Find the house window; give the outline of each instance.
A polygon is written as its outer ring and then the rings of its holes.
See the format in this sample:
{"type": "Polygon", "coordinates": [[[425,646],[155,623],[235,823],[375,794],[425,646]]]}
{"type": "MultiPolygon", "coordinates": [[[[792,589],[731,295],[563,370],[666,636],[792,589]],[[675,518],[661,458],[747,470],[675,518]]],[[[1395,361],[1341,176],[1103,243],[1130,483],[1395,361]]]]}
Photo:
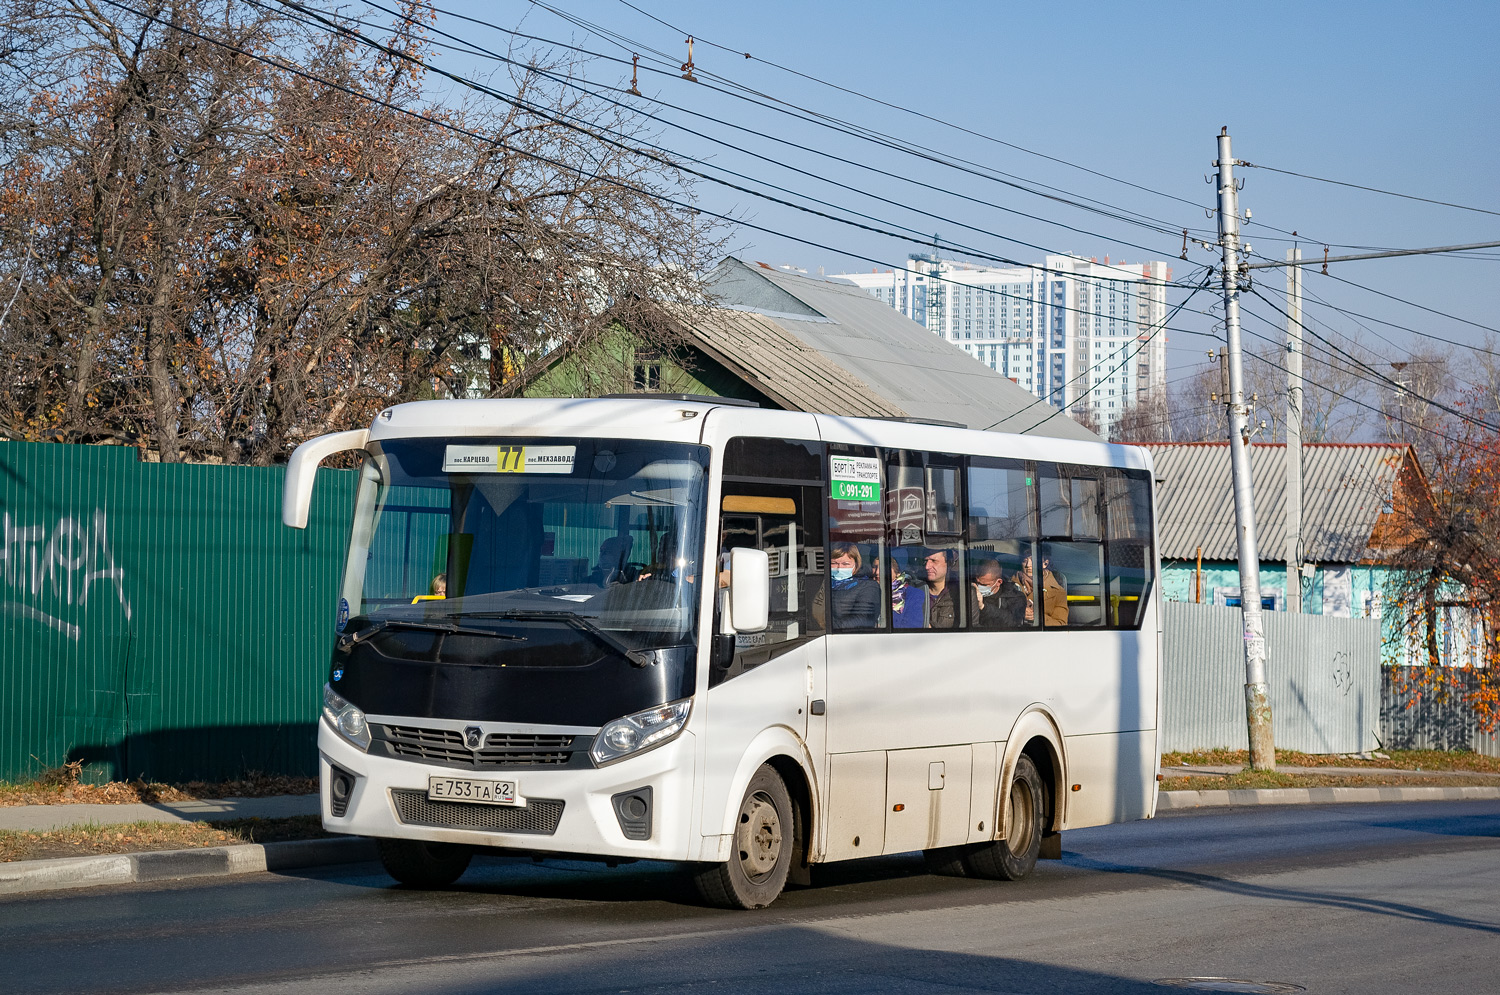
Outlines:
{"type": "Polygon", "coordinates": [[[661,387],[661,364],[658,358],[638,355],[633,374],[633,387],[636,392],[659,392],[661,387]]]}

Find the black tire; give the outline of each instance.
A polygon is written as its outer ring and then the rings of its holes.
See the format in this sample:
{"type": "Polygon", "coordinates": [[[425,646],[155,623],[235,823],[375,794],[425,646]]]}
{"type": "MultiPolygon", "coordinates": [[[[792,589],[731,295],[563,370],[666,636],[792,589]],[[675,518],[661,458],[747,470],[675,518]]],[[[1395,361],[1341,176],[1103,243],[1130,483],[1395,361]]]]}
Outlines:
{"type": "Polygon", "coordinates": [[[693,872],[694,883],[706,903],[723,908],[752,909],[765,907],[777,898],[785,886],[795,845],[793,807],[785,785],[778,773],[769,766],[761,766],[748,784],[740,805],[734,836],[734,851],[727,863],[702,865],[693,872]]]}
{"type": "Polygon", "coordinates": [[[456,881],[468,867],[473,853],[467,846],[402,839],[378,839],[377,846],[380,860],[388,874],[404,885],[422,889],[433,889],[445,887],[456,881]]]}
{"type": "Polygon", "coordinates": [[[1039,855],[1045,815],[1047,811],[1047,791],[1030,757],[1022,755],[1018,760],[1010,788],[1011,822],[1007,839],[982,845],[970,851],[963,861],[971,876],[985,879],[1017,881],[1033,871],[1039,855]]]}

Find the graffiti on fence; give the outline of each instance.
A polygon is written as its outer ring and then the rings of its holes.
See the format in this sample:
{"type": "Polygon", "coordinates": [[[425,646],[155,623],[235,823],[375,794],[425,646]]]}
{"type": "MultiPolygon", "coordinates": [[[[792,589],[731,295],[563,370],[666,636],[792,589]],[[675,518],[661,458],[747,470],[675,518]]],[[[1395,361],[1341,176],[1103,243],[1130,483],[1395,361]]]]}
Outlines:
{"type": "Polygon", "coordinates": [[[1343,651],[1338,651],[1333,656],[1332,662],[1333,666],[1332,674],[1334,687],[1347,697],[1354,686],[1354,675],[1350,663],[1349,655],[1343,651]]]}
{"type": "Polygon", "coordinates": [[[127,622],[131,614],[124,569],[116,564],[108,539],[107,520],[104,511],[96,508],[87,524],[71,516],[60,517],[50,530],[45,524],[16,524],[9,513],[0,513],[0,575],[3,579],[5,600],[0,605],[0,612],[46,625],[77,641],[82,633],[79,625],[62,616],[73,614],[69,609],[85,607],[93,590],[101,583],[117,602],[127,622]]]}

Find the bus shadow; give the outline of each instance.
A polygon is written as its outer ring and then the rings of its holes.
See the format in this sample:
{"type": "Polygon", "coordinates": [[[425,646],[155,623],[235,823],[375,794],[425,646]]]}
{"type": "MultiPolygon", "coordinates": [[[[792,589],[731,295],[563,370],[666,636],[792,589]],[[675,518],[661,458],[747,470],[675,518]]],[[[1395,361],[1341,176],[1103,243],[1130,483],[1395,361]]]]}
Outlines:
{"type": "MultiPolygon", "coordinates": [[[[478,854],[460,880],[439,891],[476,897],[491,896],[609,904],[662,904],[699,908],[706,914],[714,914],[698,894],[689,873],[681,864],[645,860],[611,867],[602,862],[559,859],[534,860],[524,856],[478,854]]],[[[811,887],[789,886],[773,907],[781,911],[825,905],[827,896],[837,889],[861,888],[866,898],[918,898],[986,886],[986,882],[935,875],[929,872],[918,852],[846,861],[815,867],[811,887]]],[[[338,882],[345,886],[384,892],[399,901],[401,896],[431,895],[433,891],[396,884],[375,861],[352,864],[277,870],[279,876],[338,882]]]]}
{"type": "MultiPolygon", "coordinates": [[[[423,978],[423,991],[453,995],[522,991],[539,995],[596,991],[667,991],[680,995],[750,992],[786,995],[839,995],[880,991],[1025,993],[1029,995],[1144,995],[1163,991],[1153,980],[1126,977],[1115,973],[1034,962],[986,953],[934,950],[850,937],[846,929],[825,929],[795,924],[763,926],[749,913],[743,930],[722,930],[679,937],[653,937],[590,948],[588,943],[536,952],[512,951],[473,971],[464,981],[434,984],[423,978]]],[[[947,943],[952,939],[937,933],[932,940],[947,943]]],[[[997,936],[991,942],[998,946],[1005,942],[997,936]]]]}
{"type": "Polygon", "coordinates": [[[1153,867],[1124,865],[1088,858],[1068,851],[1064,856],[1070,865],[1099,872],[1144,877],[1216,891],[1243,897],[1318,906],[1431,924],[1449,926],[1483,933],[1500,934],[1500,923],[1453,915],[1411,904],[1301,889],[1257,884],[1196,872],[1153,867]]]}

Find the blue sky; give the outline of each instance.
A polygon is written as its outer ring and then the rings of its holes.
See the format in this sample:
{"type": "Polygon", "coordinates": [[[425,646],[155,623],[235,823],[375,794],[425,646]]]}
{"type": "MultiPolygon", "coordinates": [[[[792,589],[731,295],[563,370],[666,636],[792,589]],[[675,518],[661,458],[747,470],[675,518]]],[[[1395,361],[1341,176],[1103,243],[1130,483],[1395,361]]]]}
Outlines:
{"type": "MultiPolygon", "coordinates": [[[[1500,91],[1500,3],[1233,3],[1229,4],[798,3],[716,4],[675,0],[632,0],[638,7],[701,39],[756,56],[751,60],[699,42],[695,64],[782,100],[1161,221],[1171,228],[1213,226],[1200,208],[1213,205],[1213,188],[1205,184],[1219,127],[1229,126],[1237,159],[1499,211],[1493,180],[1500,143],[1495,112],[1500,91]],[[769,60],[861,93],[932,114],[969,130],[1194,202],[1189,204],[1136,190],[1058,163],[901,113],[772,68],[769,60]]],[[[692,125],[764,155],[770,164],[662,126],[660,144],[743,173],[994,254],[1034,261],[1042,252],[1021,243],[1111,259],[1177,258],[1182,238],[1082,211],[777,115],[669,75],[642,74],[642,90],[652,96],[939,188],[922,188],[699,120],[692,125]],[[894,207],[793,172],[788,165],[897,202],[894,207]],[[1052,225],[997,208],[1037,215],[1052,225]]],[[[1258,222],[1309,237],[1304,251],[1321,254],[1321,243],[1403,248],[1500,239],[1500,217],[1411,202],[1250,169],[1241,201],[1258,222]]],[[[898,263],[917,245],[849,228],[705,183],[699,190],[703,205],[830,248],[815,248],[790,238],[740,228],[733,245],[743,257],[833,272],[873,268],[856,254],[898,263]]],[[[1335,274],[1478,323],[1500,327],[1499,250],[1482,259],[1414,258],[1345,264],[1335,274]]],[[[528,2],[457,3],[450,9],[615,55],[651,49],[685,60],[684,36],[615,0],[556,0],[555,6],[625,37],[612,42],[528,2]]],[[[1481,330],[1310,273],[1306,289],[1334,305],[1466,342],[1480,342],[1481,330]]],[[[1309,316],[1326,328],[1358,334],[1382,359],[1400,358],[1414,337],[1367,321],[1388,343],[1310,299],[1309,316]]],[[[1184,371],[1211,343],[1197,336],[1171,335],[1172,365],[1184,371]]],[[[493,48],[504,48],[505,36],[440,16],[438,25],[493,48]]],[[[1280,232],[1252,226],[1247,240],[1262,255],[1281,257],[1287,245],[1280,232]]],[[[590,80],[617,85],[629,69],[598,62],[583,70],[590,80]]],[[[1196,247],[1174,268],[1180,278],[1214,257],[1196,247]]],[[[1274,297],[1284,289],[1284,277],[1265,275],[1262,290],[1274,297]]],[[[467,72],[479,64],[454,54],[443,64],[467,72]]],[[[1184,314],[1181,326],[1206,330],[1210,319],[1184,314]]],[[[1280,332],[1249,317],[1262,335],[1280,332]]]]}

